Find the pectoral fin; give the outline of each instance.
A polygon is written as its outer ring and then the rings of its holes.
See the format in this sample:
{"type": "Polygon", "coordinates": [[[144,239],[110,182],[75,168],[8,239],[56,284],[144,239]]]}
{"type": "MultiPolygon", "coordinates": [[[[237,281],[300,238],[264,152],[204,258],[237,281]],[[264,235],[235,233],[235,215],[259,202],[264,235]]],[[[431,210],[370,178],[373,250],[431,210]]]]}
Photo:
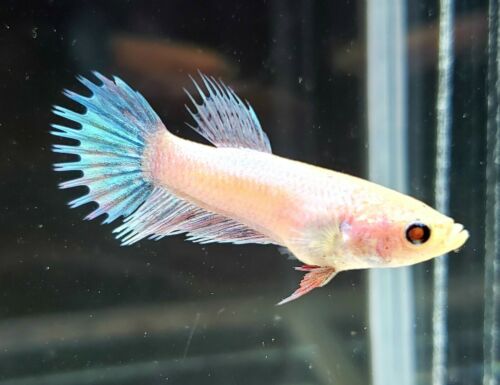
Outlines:
{"type": "Polygon", "coordinates": [[[307,272],[304,276],[300,283],[299,287],[293,294],[279,302],[277,305],[281,305],[287,303],[296,299],[304,295],[317,287],[321,287],[326,285],[338,272],[332,267],[324,267],[308,265],[303,265],[294,269],[301,271],[307,272]]]}

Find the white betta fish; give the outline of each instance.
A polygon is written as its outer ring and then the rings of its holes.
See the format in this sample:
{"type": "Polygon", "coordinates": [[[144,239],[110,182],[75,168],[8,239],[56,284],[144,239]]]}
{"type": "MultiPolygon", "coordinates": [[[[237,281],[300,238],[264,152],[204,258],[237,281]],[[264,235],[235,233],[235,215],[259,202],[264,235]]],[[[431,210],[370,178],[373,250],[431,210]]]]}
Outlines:
{"type": "Polygon", "coordinates": [[[79,161],[55,164],[57,171],[82,171],[82,177],[62,183],[61,188],[88,186],[89,193],[69,203],[72,208],[94,201],[99,207],[85,218],[90,219],[106,214],[105,224],[125,216],[124,223],[114,230],[124,246],[146,238],[157,239],[173,234],[186,233],[189,240],[201,243],[217,242],[277,244],[284,247],[305,265],[295,269],[306,272],[298,290],[279,304],[293,300],[317,287],[324,286],[340,271],[377,267],[395,267],[415,264],[459,248],[466,242],[469,233],[461,225],[416,199],[359,178],[274,155],[269,142],[252,108],[221,82],[200,73],[204,91],[193,81],[201,97],[200,105],[187,93],[194,105],[194,111],[187,108],[196,123],[192,128],[212,143],[215,147],[182,139],[169,132],[144,98],[118,78],[111,80],[95,72],[101,84],[95,84],[84,78],[78,78],[93,94],[87,97],[66,90],[65,95],[87,108],[82,114],[60,107],[54,107],[55,114],[80,124],[80,130],[55,124],[53,135],[76,140],[79,144],[54,146],[54,151],[79,156],[79,161]]]}

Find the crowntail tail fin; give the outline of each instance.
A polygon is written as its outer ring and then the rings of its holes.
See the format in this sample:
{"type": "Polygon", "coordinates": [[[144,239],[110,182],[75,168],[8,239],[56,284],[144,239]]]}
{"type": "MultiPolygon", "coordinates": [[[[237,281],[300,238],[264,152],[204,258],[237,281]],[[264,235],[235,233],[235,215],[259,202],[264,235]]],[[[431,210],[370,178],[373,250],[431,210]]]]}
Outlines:
{"type": "Polygon", "coordinates": [[[94,71],[94,74],[102,84],[98,85],[82,77],[77,79],[93,93],[88,97],[69,91],[64,92],[66,96],[85,107],[85,113],[78,113],[56,105],[53,112],[57,115],[79,124],[80,130],[53,123],[51,134],[80,142],[76,144],[56,144],[53,148],[54,152],[76,155],[80,157],[78,161],[55,164],[55,171],[81,171],[83,175],[78,178],[61,183],[60,188],[69,188],[79,186],[85,186],[89,189],[88,193],[70,202],[70,207],[77,207],[93,201],[98,204],[98,208],[89,214],[85,219],[93,219],[103,214],[108,214],[103,223],[109,223],[121,216],[125,217],[133,213],[147,198],[154,188],[145,176],[143,170],[143,153],[149,136],[165,129],[160,119],[142,96],[116,77],[111,80],[94,71]]]}

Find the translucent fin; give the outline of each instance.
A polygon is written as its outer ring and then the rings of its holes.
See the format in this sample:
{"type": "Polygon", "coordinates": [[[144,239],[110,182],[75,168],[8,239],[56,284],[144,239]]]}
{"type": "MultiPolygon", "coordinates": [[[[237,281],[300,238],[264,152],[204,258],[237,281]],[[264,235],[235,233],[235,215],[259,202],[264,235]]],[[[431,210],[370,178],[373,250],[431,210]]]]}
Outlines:
{"type": "Polygon", "coordinates": [[[293,294],[279,302],[277,305],[282,305],[289,302],[294,300],[306,294],[315,288],[325,286],[337,273],[335,268],[329,267],[323,267],[315,266],[306,265],[294,268],[297,270],[307,272],[304,276],[300,283],[299,287],[293,294]]]}
{"type": "Polygon", "coordinates": [[[96,72],[93,73],[103,84],[98,85],[82,77],[77,79],[91,91],[92,95],[88,97],[66,90],[65,95],[85,107],[86,111],[81,114],[59,106],[54,107],[55,114],[80,124],[81,128],[75,129],[53,123],[53,135],[78,141],[78,144],[66,145],[56,144],[53,148],[53,152],[78,155],[80,159],[76,161],[55,164],[55,171],[81,171],[83,175],[78,178],[61,183],[60,188],[70,188],[78,186],[87,186],[89,190],[87,194],[68,203],[72,208],[94,201],[100,206],[85,218],[93,219],[103,214],[108,214],[103,223],[109,223],[121,216],[128,216],[144,202],[152,190],[151,184],[142,176],[142,156],[147,136],[164,128],[159,118],[144,98],[118,78],[113,81],[96,72]]]}
{"type": "Polygon", "coordinates": [[[140,208],[126,219],[123,225],[114,230],[123,245],[129,245],[145,238],[158,239],[171,235],[187,233],[188,240],[200,243],[209,243],[213,242],[242,244],[247,243],[273,243],[272,240],[244,225],[230,219],[204,210],[190,203],[178,198],[161,188],[155,188],[151,195],[140,208]]]}
{"type": "Polygon", "coordinates": [[[191,78],[202,99],[202,105],[198,104],[188,91],[184,90],[196,108],[194,112],[186,105],[187,109],[196,122],[197,126],[189,126],[217,147],[225,147],[248,148],[268,153],[272,152],[268,137],[262,129],[258,119],[252,107],[237,96],[232,89],[221,82],[200,73],[201,78],[208,94],[203,91],[195,80],[191,78]]]}

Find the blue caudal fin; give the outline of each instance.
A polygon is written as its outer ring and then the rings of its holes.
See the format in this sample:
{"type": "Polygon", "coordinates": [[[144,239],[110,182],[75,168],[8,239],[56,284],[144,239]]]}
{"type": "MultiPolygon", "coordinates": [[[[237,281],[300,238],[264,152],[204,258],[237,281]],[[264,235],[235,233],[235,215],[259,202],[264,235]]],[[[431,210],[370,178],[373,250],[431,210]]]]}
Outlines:
{"type": "Polygon", "coordinates": [[[80,159],[76,161],[55,164],[55,171],[81,171],[83,175],[78,178],[61,183],[60,188],[69,188],[79,186],[87,186],[90,192],[68,203],[72,207],[77,207],[93,201],[98,204],[98,208],[89,214],[85,219],[93,219],[103,214],[108,214],[103,223],[109,223],[121,216],[128,216],[140,206],[151,193],[153,186],[143,175],[142,158],[146,140],[149,135],[165,128],[157,115],[142,96],[116,77],[111,80],[95,72],[94,74],[102,84],[98,85],[82,77],[77,79],[91,91],[92,95],[88,97],[69,91],[64,92],[66,96],[85,107],[86,111],[81,114],[59,106],[54,107],[53,113],[81,125],[79,129],[71,128],[53,123],[53,135],[78,141],[78,144],[58,144],[53,147],[53,152],[78,155],[80,159]]]}

